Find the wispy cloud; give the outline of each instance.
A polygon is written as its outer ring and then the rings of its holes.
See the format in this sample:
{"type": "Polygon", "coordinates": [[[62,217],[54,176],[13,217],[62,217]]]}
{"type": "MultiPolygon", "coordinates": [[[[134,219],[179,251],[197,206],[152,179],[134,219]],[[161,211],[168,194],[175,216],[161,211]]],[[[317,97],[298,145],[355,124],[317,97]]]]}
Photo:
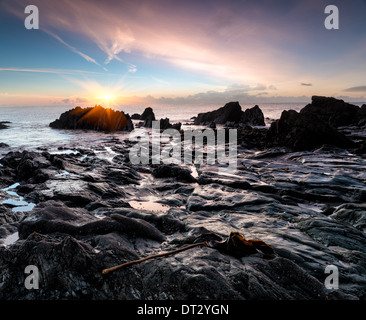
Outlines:
{"type": "MultiPolygon", "coordinates": [[[[287,30],[273,28],[270,21],[271,16],[257,10],[254,5],[247,5],[242,15],[238,15],[235,2],[228,2],[225,13],[221,1],[215,1],[203,12],[203,8],[194,1],[180,2],[162,0],[138,2],[132,1],[109,1],[103,3],[93,0],[62,0],[56,1],[32,0],[42,11],[42,27],[63,36],[53,36],[70,49],[88,61],[95,63],[94,59],[86,55],[65,41],[67,33],[81,36],[94,42],[106,55],[105,65],[114,60],[127,64],[130,72],[136,72],[137,67],[132,67],[132,55],[155,60],[165,64],[167,68],[172,66],[202,74],[207,77],[235,81],[239,80],[254,84],[265,77],[270,81],[278,81],[285,78],[292,70],[287,51],[273,45],[274,39],[276,43],[292,40],[287,30]],[[243,44],[248,44],[244,51],[243,44]],[[281,64],[279,59],[286,63],[281,64]],[[277,58],[277,63],[272,62],[277,58]]],[[[12,0],[17,4],[26,2],[23,0],[12,0]]]]}
{"type": "Polygon", "coordinates": [[[129,64],[128,71],[130,73],[136,73],[137,71],[137,66],[136,66],[132,64],[130,66],[129,64]]]}
{"type": "Polygon", "coordinates": [[[99,66],[101,65],[96,61],[96,60],[85,54],[80,51],[74,47],[64,41],[61,37],[50,31],[45,29],[42,30],[57,40],[68,48],[73,52],[77,54],[86,60],[86,61],[91,62],[99,66]]]}
{"type": "Polygon", "coordinates": [[[349,92],[366,92],[366,85],[361,86],[351,87],[344,90],[342,91],[349,92]]]}
{"type": "Polygon", "coordinates": [[[31,68],[8,68],[0,67],[0,71],[21,72],[40,73],[57,74],[62,75],[79,74],[92,74],[96,75],[97,74],[103,74],[99,72],[98,72],[79,70],[59,69],[51,69],[31,68]]]}

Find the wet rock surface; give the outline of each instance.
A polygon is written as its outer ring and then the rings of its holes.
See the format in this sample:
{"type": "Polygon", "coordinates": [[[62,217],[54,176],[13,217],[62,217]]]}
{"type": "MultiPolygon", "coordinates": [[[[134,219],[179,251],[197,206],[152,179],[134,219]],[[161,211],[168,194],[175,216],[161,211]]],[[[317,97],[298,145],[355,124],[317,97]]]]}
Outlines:
{"type": "Polygon", "coordinates": [[[310,151],[302,150],[295,151],[287,147],[254,147],[257,140],[263,141],[266,131],[258,133],[248,129],[241,129],[250,134],[248,138],[242,137],[238,145],[238,166],[235,174],[218,169],[218,165],[132,165],[128,161],[130,142],[116,139],[105,145],[82,147],[72,152],[9,152],[0,159],[0,299],[234,299],[366,299],[366,215],[366,161],[363,156],[339,147],[324,145],[310,151]],[[186,245],[213,239],[226,239],[231,232],[240,232],[248,239],[260,239],[273,248],[275,255],[270,257],[254,251],[242,258],[221,250],[200,246],[169,256],[153,259],[103,275],[103,269],[158,253],[174,250],[186,245]],[[38,290],[27,290],[24,285],[26,265],[37,265],[40,274],[38,290]],[[325,267],[335,265],[339,271],[339,289],[327,289],[324,283],[327,276],[325,267]],[[24,204],[15,204],[19,200],[36,205],[30,209],[24,204]]]}

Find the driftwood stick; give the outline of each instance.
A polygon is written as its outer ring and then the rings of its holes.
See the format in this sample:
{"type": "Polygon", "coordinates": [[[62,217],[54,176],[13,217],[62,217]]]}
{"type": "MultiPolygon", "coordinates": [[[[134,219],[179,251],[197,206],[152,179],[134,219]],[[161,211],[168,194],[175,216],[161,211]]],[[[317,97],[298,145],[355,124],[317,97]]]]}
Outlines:
{"type": "Polygon", "coordinates": [[[207,242],[201,242],[199,243],[195,243],[178,249],[171,251],[163,253],[152,255],[141,259],[128,262],[110,268],[104,269],[102,270],[102,274],[107,274],[118,269],[142,262],[153,258],[161,257],[166,256],[183,251],[194,247],[202,245],[207,246],[207,242]]]}

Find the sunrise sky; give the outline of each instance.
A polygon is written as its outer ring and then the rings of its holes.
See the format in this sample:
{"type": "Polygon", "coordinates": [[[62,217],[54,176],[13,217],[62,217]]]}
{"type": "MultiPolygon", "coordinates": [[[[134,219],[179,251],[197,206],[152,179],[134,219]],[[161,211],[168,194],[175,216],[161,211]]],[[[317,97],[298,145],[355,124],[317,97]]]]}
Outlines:
{"type": "Polygon", "coordinates": [[[173,0],[106,0],[102,1],[88,0],[1,0],[0,8],[0,106],[51,105],[88,105],[98,103],[105,105],[126,105],[159,103],[174,104],[242,102],[287,102],[308,101],[313,94],[341,97],[349,101],[366,102],[366,0],[343,1],[259,0],[238,1],[208,0],[183,1],[173,0]],[[338,5],[340,30],[327,30],[324,26],[325,15],[324,10],[328,4],[338,5]],[[27,30],[23,24],[27,15],[23,11],[29,3],[39,8],[40,30],[27,30]]]}

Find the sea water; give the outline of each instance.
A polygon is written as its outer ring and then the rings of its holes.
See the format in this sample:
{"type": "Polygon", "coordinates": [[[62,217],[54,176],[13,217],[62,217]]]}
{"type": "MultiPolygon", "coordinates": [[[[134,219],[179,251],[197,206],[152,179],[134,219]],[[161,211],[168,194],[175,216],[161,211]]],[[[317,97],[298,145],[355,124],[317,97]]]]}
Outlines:
{"type": "MultiPolygon", "coordinates": [[[[10,149],[19,150],[33,150],[45,148],[50,151],[50,149],[62,146],[69,147],[80,147],[104,142],[114,138],[123,139],[124,134],[127,138],[129,133],[113,133],[89,132],[86,136],[85,131],[73,130],[61,130],[50,128],[49,124],[53,121],[59,118],[62,113],[73,108],[69,106],[52,106],[48,107],[0,107],[0,121],[9,121],[8,129],[0,130],[0,142],[8,144],[10,149]]],[[[223,106],[221,105],[178,105],[172,106],[162,105],[140,106],[120,106],[112,109],[121,110],[131,115],[135,113],[141,114],[146,107],[152,107],[157,119],[164,118],[169,118],[171,123],[180,122],[184,124],[192,122],[191,118],[202,112],[213,111],[223,106]]],[[[306,103],[278,103],[272,104],[267,103],[263,104],[258,104],[264,114],[268,126],[272,120],[279,118],[283,110],[288,110],[292,109],[298,111],[306,105],[306,103]]],[[[255,104],[240,104],[243,111],[248,108],[252,108],[255,104]]],[[[9,150],[9,148],[0,148],[0,156],[9,150]]]]}

